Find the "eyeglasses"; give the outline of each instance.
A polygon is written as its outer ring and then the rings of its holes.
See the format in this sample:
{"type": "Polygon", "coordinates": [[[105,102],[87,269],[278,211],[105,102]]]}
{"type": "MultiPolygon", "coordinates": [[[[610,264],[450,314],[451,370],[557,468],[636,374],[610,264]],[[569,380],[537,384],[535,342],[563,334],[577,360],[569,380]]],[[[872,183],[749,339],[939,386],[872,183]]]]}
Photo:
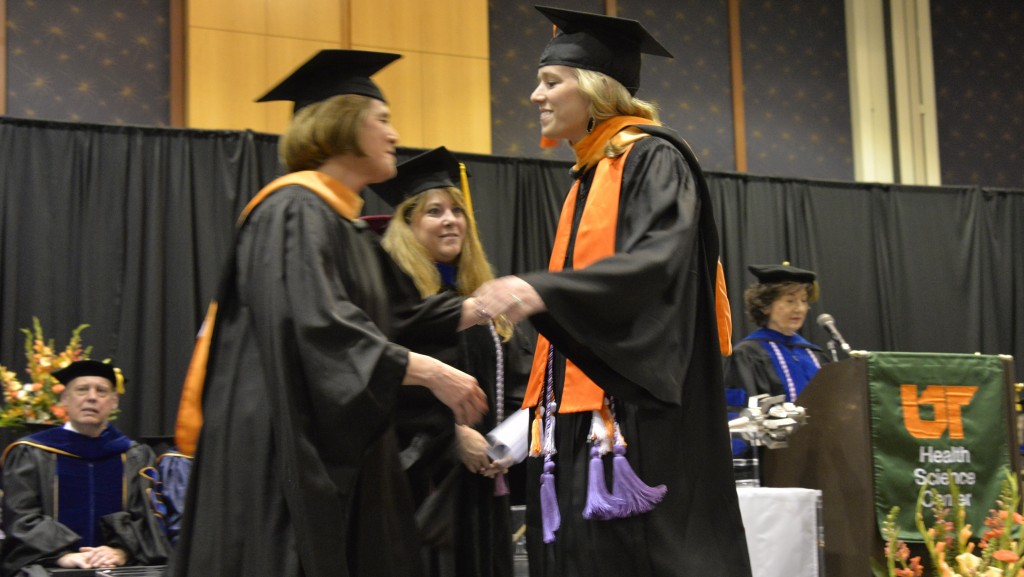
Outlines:
{"type": "Polygon", "coordinates": [[[73,396],[80,397],[84,397],[88,396],[90,392],[94,392],[95,396],[102,399],[107,398],[114,394],[113,388],[103,385],[97,385],[93,386],[89,385],[71,387],[69,391],[73,396]]]}

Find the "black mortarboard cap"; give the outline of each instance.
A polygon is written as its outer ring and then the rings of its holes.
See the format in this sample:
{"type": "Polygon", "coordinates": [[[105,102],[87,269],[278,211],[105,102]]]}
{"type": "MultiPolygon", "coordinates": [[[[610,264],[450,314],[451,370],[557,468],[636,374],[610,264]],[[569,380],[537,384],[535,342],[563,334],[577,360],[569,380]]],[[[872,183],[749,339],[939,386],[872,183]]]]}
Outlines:
{"type": "Polygon", "coordinates": [[[398,54],[368,51],[333,49],[326,49],[319,52],[300,66],[287,77],[256,101],[259,102],[283,100],[295,102],[294,112],[308,105],[340,94],[356,94],[370,97],[387,102],[379,88],[369,77],[402,56],[398,54]]]}
{"type": "Polygon", "coordinates": [[[76,378],[84,376],[97,376],[108,379],[112,383],[116,385],[117,381],[115,373],[115,369],[112,365],[98,361],[92,360],[79,360],[72,363],[63,369],[53,372],[52,376],[62,383],[66,385],[76,378]]]}
{"type": "Polygon", "coordinates": [[[535,6],[539,11],[552,21],[559,30],[558,34],[550,40],[541,56],[539,66],[562,65],[604,73],[618,81],[627,88],[631,95],[635,95],[640,86],[641,53],[663,56],[671,58],[672,54],[653,37],[639,21],[551,7],[535,6]]]}
{"type": "Polygon", "coordinates": [[[764,284],[784,282],[809,283],[814,283],[816,279],[816,274],[811,271],[791,266],[787,262],[780,265],[773,264],[767,265],[749,265],[748,270],[758,278],[759,283],[764,284]]]}
{"type": "Polygon", "coordinates": [[[395,207],[404,200],[429,189],[453,187],[459,188],[460,179],[460,165],[458,160],[443,146],[420,154],[398,165],[396,176],[390,180],[370,186],[388,204],[395,207]]]}

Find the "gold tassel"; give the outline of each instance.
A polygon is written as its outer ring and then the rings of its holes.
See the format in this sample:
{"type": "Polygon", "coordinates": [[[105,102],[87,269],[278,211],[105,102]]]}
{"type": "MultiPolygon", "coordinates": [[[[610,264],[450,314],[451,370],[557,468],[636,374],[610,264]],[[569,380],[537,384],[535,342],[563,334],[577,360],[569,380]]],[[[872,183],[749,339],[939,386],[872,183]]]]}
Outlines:
{"type": "Polygon", "coordinates": [[[121,395],[125,393],[124,384],[124,379],[123,374],[119,368],[114,367],[113,370],[115,374],[115,381],[116,379],[115,388],[117,394],[121,395]]]}
{"type": "Polygon", "coordinates": [[[537,407],[532,425],[530,450],[529,452],[531,456],[540,456],[541,452],[541,423],[542,419],[539,405],[537,407]]]}
{"type": "Polygon", "coordinates": [[[461,190],[465,199],[467,210],[472,214],[473,209],[468,179],[468,174],[465,163],[459,163],[460,175],[460,184],[461,190]]]}

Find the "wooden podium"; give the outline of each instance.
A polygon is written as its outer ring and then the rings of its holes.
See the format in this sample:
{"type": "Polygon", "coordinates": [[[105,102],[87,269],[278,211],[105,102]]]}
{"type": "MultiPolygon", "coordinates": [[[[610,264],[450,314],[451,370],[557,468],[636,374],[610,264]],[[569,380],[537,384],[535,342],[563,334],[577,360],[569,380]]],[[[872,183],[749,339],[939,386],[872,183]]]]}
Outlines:
{"type": "MultiPolygon", "coordinates": [[[[872,404],[869,386],[869,353],[842,361],[825,365],[799,396],[797,404],[807,409],[808,423],[790,437],[787,448],[767,450],[762,453],[762,476],[764,485],[770,487],[798,487],[821,490],[824,540],[824,573],[830,577],[870,577],[872,556],[884,564],[883,543],[876,514],[875,500],[874,453],[871,416],[872,404]]],[[[1006,403],[1006,433],[1010,449],[1010,462],[1015,470],[1020,470],[1015,428],[1012,359],[1002,358],[1006,403]]]]}

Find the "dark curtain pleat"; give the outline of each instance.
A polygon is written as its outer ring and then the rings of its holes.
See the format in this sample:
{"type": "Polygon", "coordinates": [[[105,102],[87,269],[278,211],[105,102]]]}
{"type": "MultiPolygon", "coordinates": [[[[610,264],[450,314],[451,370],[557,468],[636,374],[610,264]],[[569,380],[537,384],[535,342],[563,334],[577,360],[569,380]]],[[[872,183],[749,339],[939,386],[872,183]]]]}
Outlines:
{"type": "MultiPolygon", "coordinates": [[[[38,315],[48,336],[62,347],[75,325],[91,323],[83,335],[97,359],[112,358],[129,378],[117,425],[132,436],[153,438],[171,434],[182,380],[196,333],[233,241],[233,224],[242,207],[261,186],[279,174],[275,136],[245,132],[155,129],[0,119],[0,363],[20,373],[24,366],[22,329],[38,315]]],[[[746,266],[785,260],[819,272],[821,294],[802,333],[820,345],[828,338],[813,320],[824,311],[832,315],[849,342],[857,349],[1014,354],[1019,376],[1024,356],[1024,237],[1018,230],[1024,219],[1024,190],[860,184],[710,173],[708,179],[720,236],[737,340],[755,328],[744,315],[743,291],[753,280],[746,266]]],[[[546,268],[561,204],[571,184],[568,162],[455,153],[470,169],[473,202],[482,240],[498,275],[546,268]]],[[[364,214],[390,213],[391,208],[368,192],[364,214]]],[[[401,149],[401,160],[423,151],[401,149]]]]}
{"type": "Polygon", "coordinates": [[[547,268],[560,212],[565,198],[573,182],[569,171],[571,163],[544,161],[519,160],[515,192],[517,201],[513,212],[515,225],[510,270],[512,274],[547,268]]]}
{"type": "Polygon", "coordinates": [[[722,240],[722,254],[734,317],[734,336],[738,340],[756,328],[746,317],[742,291],[755,280],[745,267],[750,264],[788,262],[818,272],[822,298],[814,304],[801,334],[818,344],[825,344],[829,336],[813,322],[820,313],[830,313],[851,345],[862,350],[884,350],[1002,354],[1014,354],[1020,374],[1024,308],[1024,242],[1012,231],[1024,216],[1023,191],[948,187],[925,187],[790,180],[722,173],[708,175],[722,240]]]}
{"type": "MultiPolygon", "coordinates": [[[[134,375],[138,382],[182,382],[186,370],[180,359],[188,359],[192,343],[174,335],[194,335],[209,298],[214,294],[223,263],[230,249],[232,224],[249,198],[278,173],[274,138],[246,133],[206,133],[202,139],[183,134],[154,142],[153,148],[135,134],[129,152],[129,176],[123,271],[123,295],[117,327],[115,346],[121,358],[136,360],[134,375]],[[160,340],[159,348],[136,338],[137,334],[160,340]]],[[[143,429],[146,436],[172,430],[174,413],[162,409],[178,404],[179,387],[160,387],[147,396],[126,395],[125,414],[146,416],[144,423],[160,423],[151,431],[143,429]]]]}
{"type": "Polygon", "coordinates": [[[185,131],[56,123],[21,122],[4,118],[0,123],[3,167],[0,200],[3,212],[0,285],[0,362],[24,376],[23,338],[18,329],[30,326],[32,316],[38,316],[48,337],[62,348],[75,325],[89,323],[82,340],[93,347],[92,359],[110,358],[124,371],[127,381],[116,426],[136,436],[157,437],[171,434],[180,389],[194,337],[220,274],[220,265],[232,241],[234,219],[249,198],[279,171],[276,156],[276,137],[245,132],[185,131]]]}

